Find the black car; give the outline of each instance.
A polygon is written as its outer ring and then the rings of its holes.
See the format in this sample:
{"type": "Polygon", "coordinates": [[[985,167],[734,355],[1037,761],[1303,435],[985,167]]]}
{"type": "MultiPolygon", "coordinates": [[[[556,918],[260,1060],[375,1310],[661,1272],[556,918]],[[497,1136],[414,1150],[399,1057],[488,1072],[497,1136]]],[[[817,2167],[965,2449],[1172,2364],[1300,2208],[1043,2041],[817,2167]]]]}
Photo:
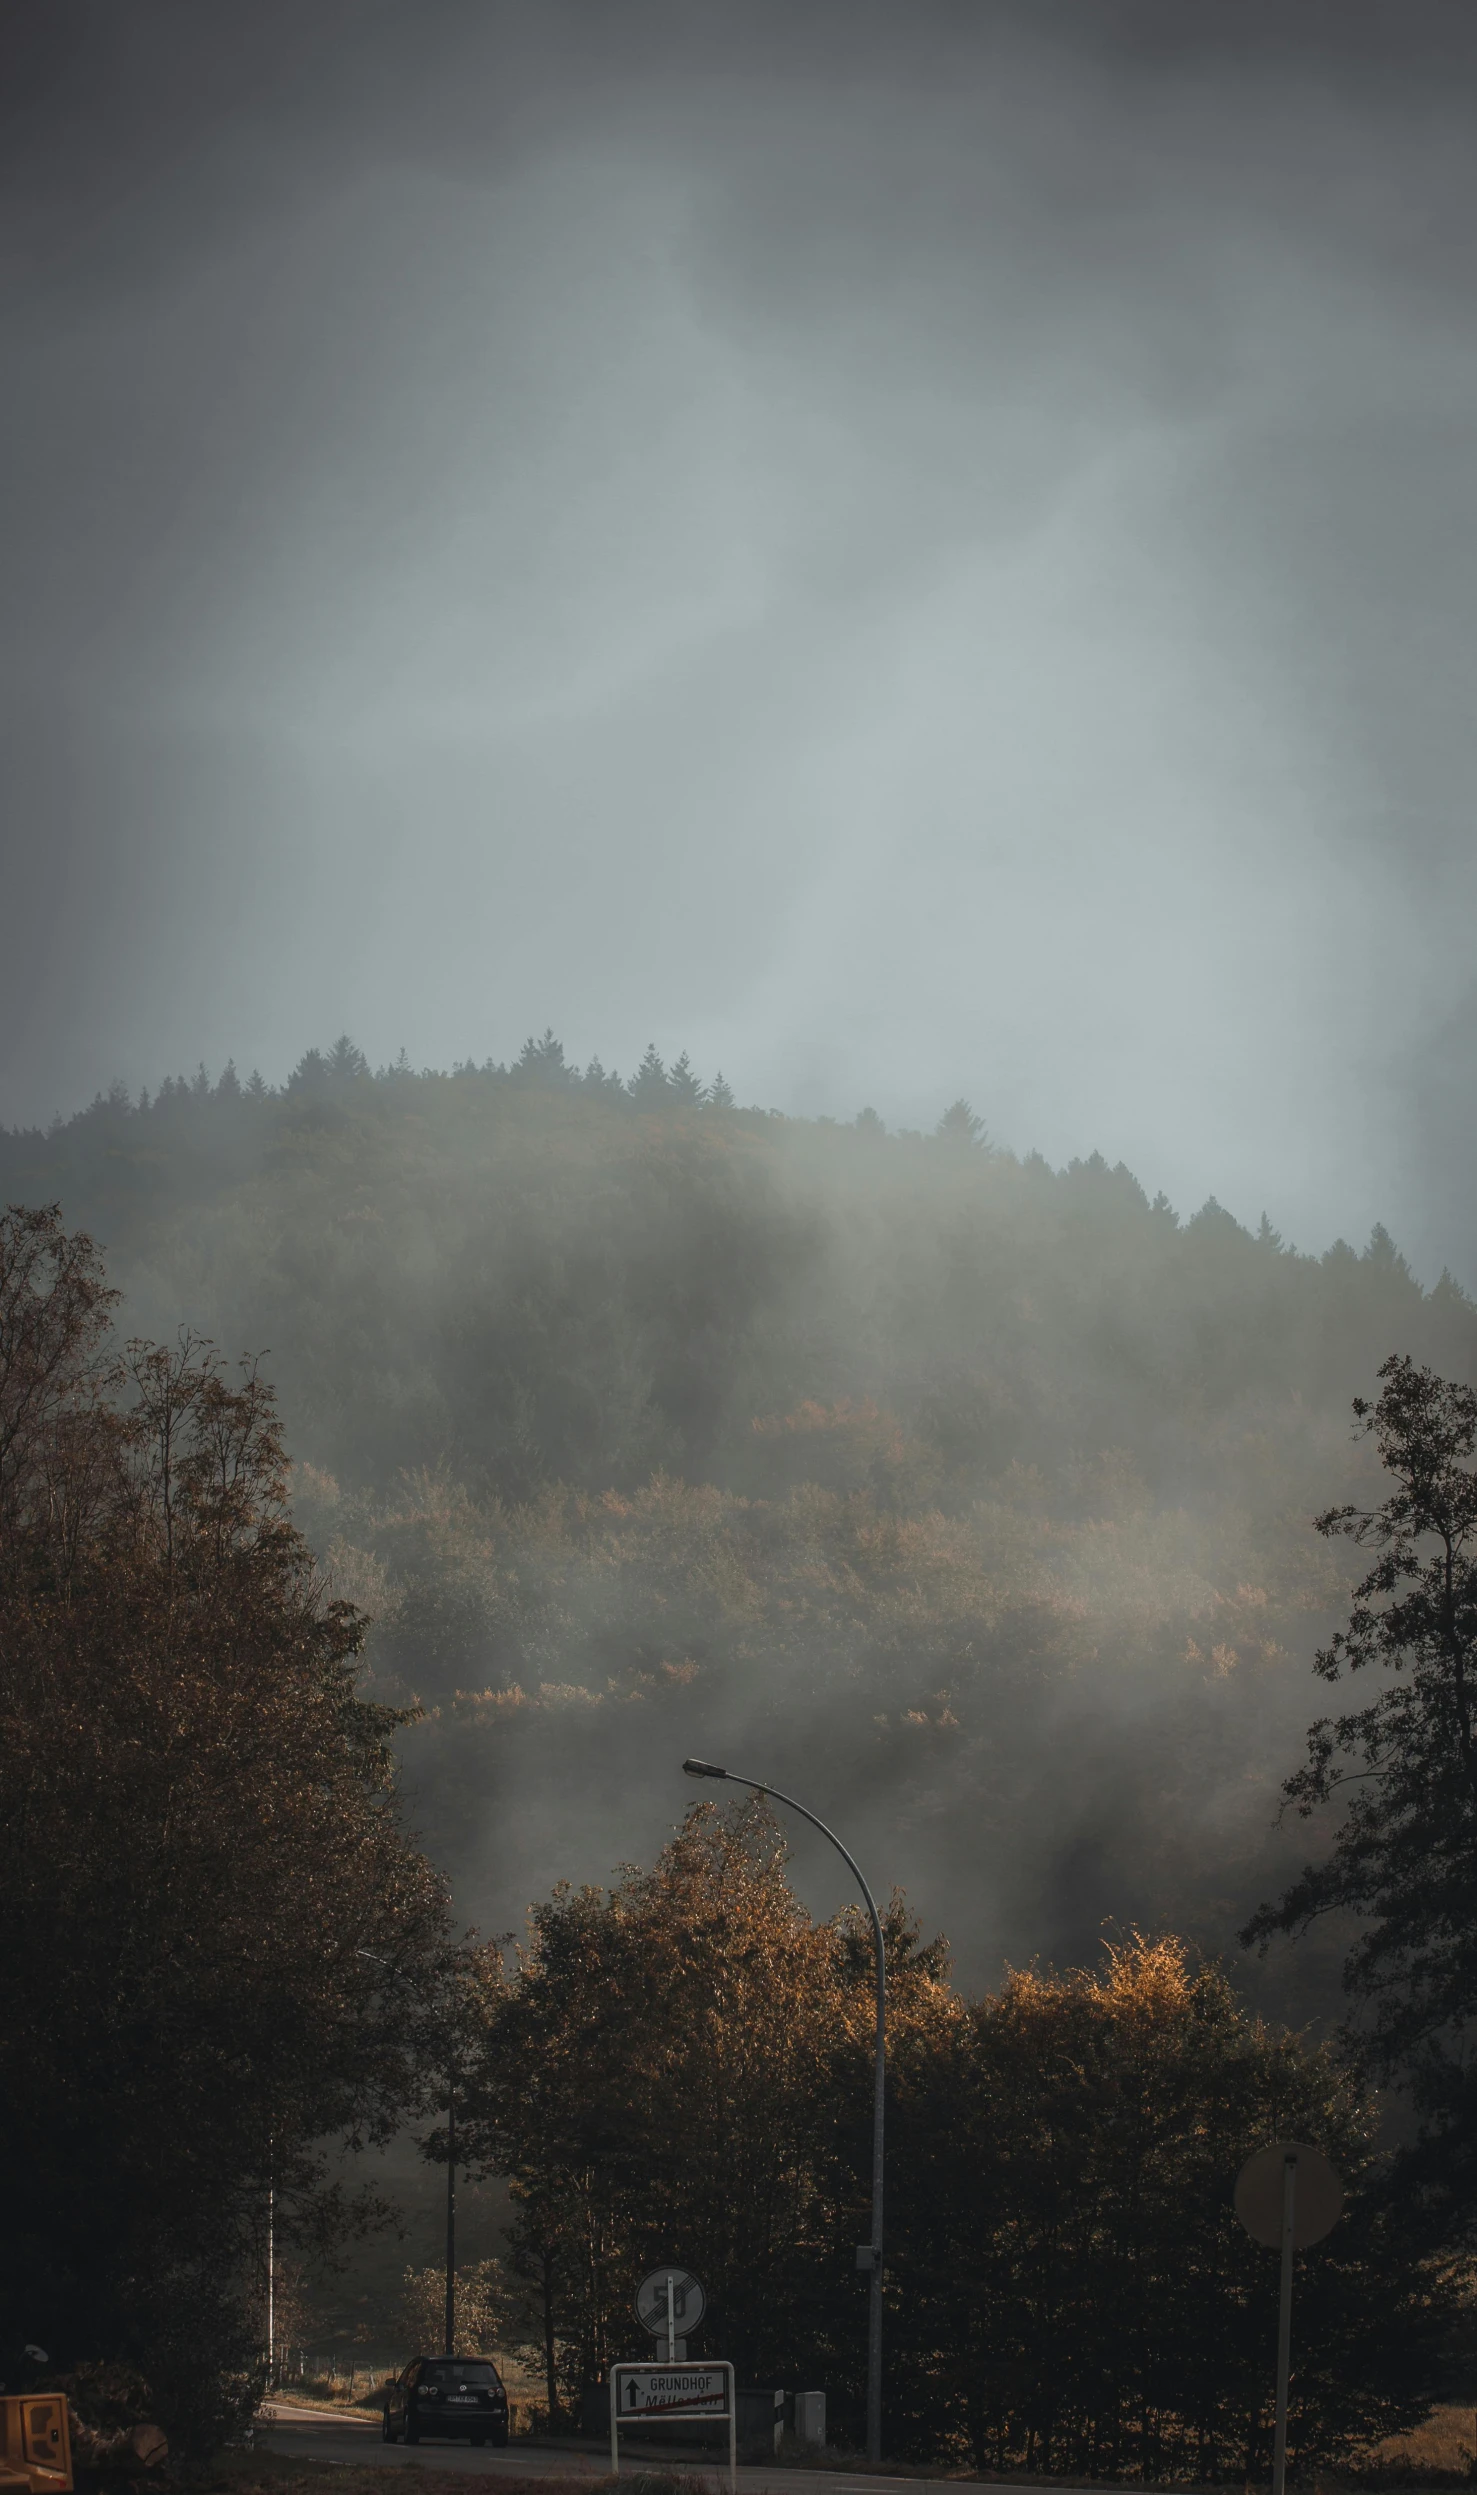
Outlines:
{"type": "Polygon", "coordinates": [[[387,2388],[382,2432],[385,2442],[416,2444],[426,2437],[467,2439],[475,2446],[508,2444],[509,2424],[507,2393],[495,2365],[486,2357],[421,2357],[415,2358],[387,2388]]]}

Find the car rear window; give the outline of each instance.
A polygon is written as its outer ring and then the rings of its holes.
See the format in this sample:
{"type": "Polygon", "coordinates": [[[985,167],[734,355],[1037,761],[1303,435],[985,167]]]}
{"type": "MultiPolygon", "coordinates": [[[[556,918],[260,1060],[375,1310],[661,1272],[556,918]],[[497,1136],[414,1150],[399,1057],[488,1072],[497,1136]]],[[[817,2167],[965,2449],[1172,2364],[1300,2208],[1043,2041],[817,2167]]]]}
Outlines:
{"type": "Polygon", "coordinates": [[[420,2378],[423,2382],[442,2383],[454,2381],[480,2386],[497,2386],[500,2378],[494,2365],[485,2361],[444,2360],[423,2363],[420,2378]]]}

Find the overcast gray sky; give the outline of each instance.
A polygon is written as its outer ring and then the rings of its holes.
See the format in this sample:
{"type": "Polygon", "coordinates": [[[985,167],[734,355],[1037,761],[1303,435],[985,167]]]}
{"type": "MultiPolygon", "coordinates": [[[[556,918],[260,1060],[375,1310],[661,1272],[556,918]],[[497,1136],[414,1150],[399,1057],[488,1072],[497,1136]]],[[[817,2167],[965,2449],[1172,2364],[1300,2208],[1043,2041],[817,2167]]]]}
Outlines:
{"type": "Polygon", "coordinates": [[[1018,1148],[1121,1157],[1187,1211],[1209,1193],[1315,1247],[1384,1219],[1427,1270],[1477,1268],[1473,1159],[1477,334],[1472,305],[1477,20],[1467,4],[1196,0],[1194,6],[750,5],[344,0],[11,0],[3,28],[3,910],[0,914],[0,1120],[32,1120],[204,1060],[283,1074],[346,1026],[374,1058],[507,1057],[533,1027],[628,1070],[650,1037],[767,1105],[929,1123],[960,1090],[1018,1148]]]}

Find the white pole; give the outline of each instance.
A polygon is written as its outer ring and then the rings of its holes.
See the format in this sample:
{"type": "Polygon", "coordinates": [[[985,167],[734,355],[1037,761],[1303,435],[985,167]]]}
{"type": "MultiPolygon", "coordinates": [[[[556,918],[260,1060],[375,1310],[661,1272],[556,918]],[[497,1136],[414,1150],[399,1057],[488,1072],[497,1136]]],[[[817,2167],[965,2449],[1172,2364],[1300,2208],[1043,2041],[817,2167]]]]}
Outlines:
{"type": "Polygon", "coordinates": [[[618,2411],[619,2389],[619,2368],[612,2367],[609,2374],[610,2392],[611,2454],[612,2476],[619,2477],[619,2447],[618,2440],[619,2422],[618,2411]]]}
{"type": "Polygon", "coordinates": [[[1273,2495],[1285,2495],[1288,2408],[1290,2369],[1290,2335],[1295,2224],[1296,2153],[1289,2153],[1284,2161],[1275,2435],[1274,2450],[1273,2495]]]}
{"type": "Polygon", "coordinates": [[[676,2362],[675,2351],[676,2339],[675,2324],[674,2275],[669,2271],[666,2282],[667,2316],[667,2363],[669,2368],[674,2367],[676,2362]]]}
{"type": "Polygon", "coordinates": [[[736,2495],[737,2486],[736,2465],[736,2392],[734,2368],[731,2364],[727,2366],[728,2384],[729,2436],[729,2469],[730,2495],[736,2495]]]}

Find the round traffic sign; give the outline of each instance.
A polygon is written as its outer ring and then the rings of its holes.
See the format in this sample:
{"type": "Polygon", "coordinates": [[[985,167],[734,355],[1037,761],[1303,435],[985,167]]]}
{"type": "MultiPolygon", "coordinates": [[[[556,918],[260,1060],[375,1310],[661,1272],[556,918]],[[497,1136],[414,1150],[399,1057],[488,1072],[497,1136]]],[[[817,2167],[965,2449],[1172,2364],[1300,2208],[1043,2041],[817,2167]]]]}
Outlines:
{"type": "Polygon", "coordinates": [[[707,2307],[703,2287],[692,2274],[674,2265],[667,2265],[648,2274],[637,2291],[636,2314],[643,2327],[654,2336],[662,2337],[668,2332],[669,2311],[677,2335],[684,2336],[697,2328],[707,2307]]]}
{"type": "Polygon", "coordinates": [[[1336,2223],[1343,2207],[1343,2186],[1334,2168],[1317,2149],[1300,2142],[1278,2142],[1255,2153],[1244,2163],[1234,2186],[1234,2210],[1244,2228],[1258,2242],[1279,2249],[1282,2239],[1286,2169],[1291,2165],[1294,2177],[1293,2248],[1300,2250],[1319,2242],[1336,2223]]]}

